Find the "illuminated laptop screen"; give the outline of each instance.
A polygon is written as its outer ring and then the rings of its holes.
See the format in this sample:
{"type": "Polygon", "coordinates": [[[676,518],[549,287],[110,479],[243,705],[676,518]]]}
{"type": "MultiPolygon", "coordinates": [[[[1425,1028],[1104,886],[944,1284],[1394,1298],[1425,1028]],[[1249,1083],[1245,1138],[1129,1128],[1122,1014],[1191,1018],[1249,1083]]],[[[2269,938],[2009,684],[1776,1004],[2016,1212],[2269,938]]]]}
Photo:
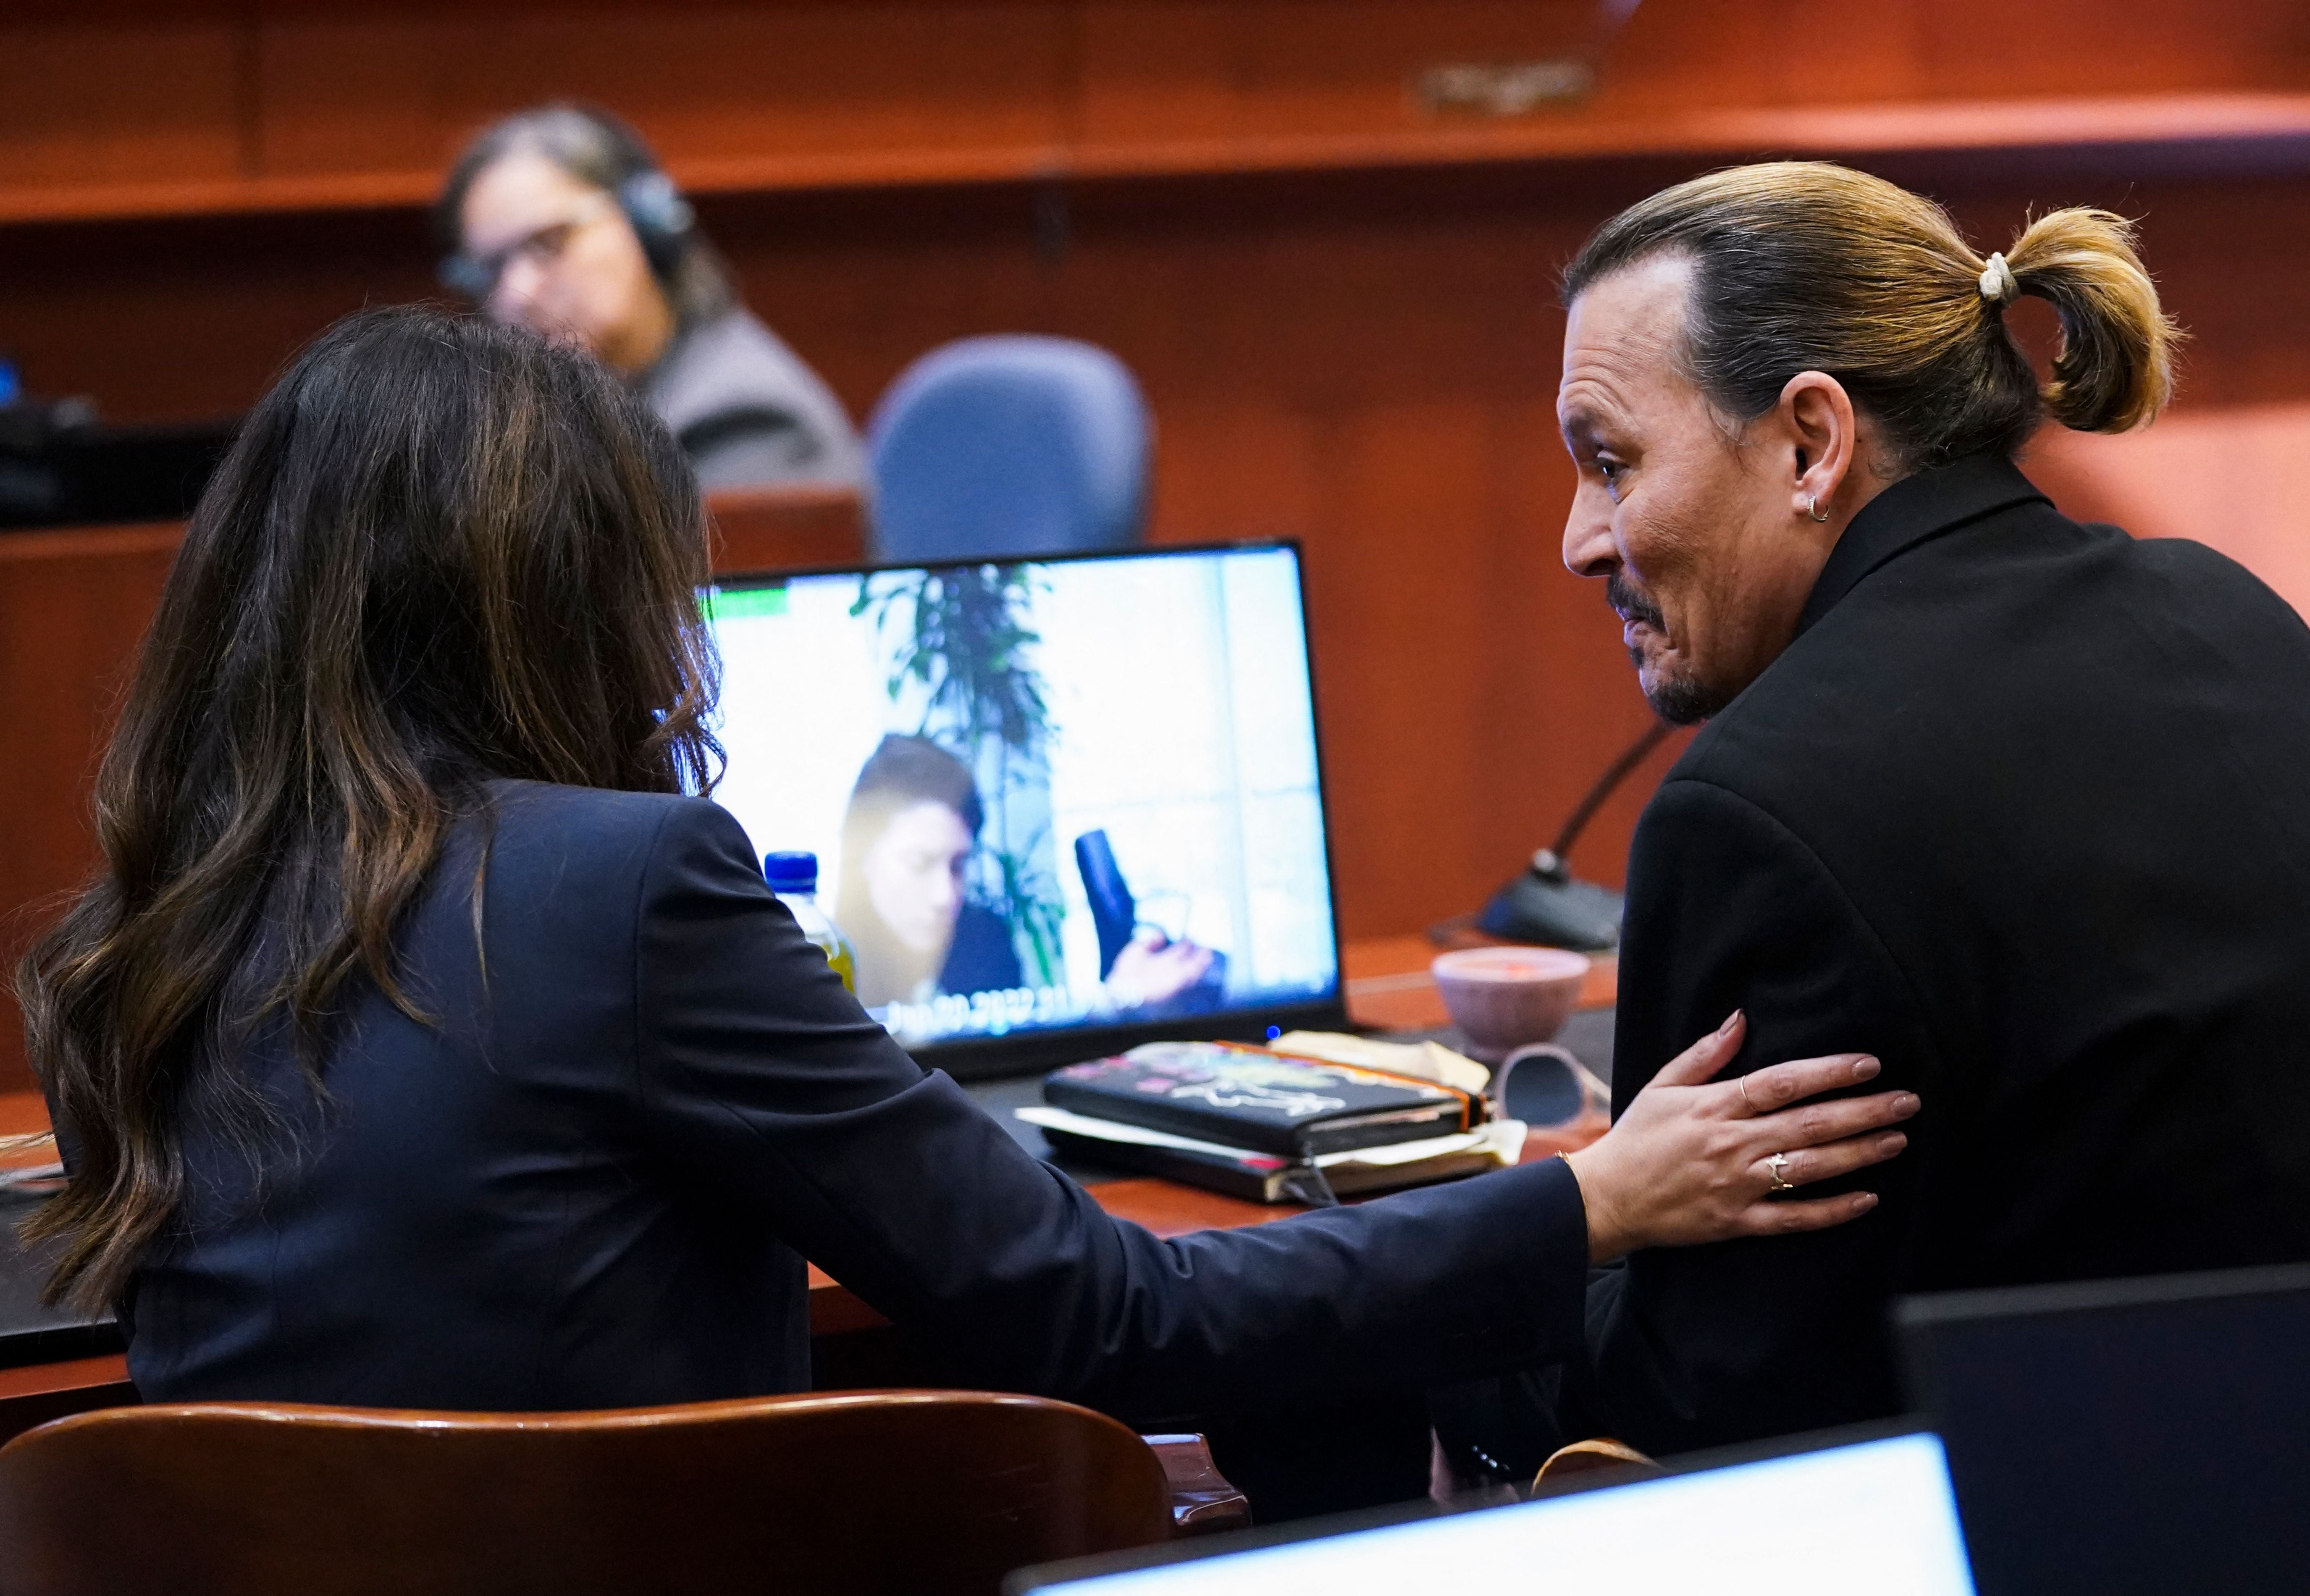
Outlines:
{"type": "Polygon", "coordinates": [[[1229,1556],[1024,1587],[1055,1596],[1272,1596],[1281,1592],[1323,1592],[1324,1596],[1396,1596],[1413,1592],[1616,1592],[1620,1596],[1692,1596],[1739,1592],[1776,1596],[1971,1596],[1974,1590],[1941,1448],[1934,1436],[1921,1432],[1552,1498],[1250,1550],[1229,1556]]]}
{"type": "Polygon", "coordinates": [[[854,947],[860,1000],[909,1045],[1251,1013],[1337,997],[1337,958],[1297,557],[1289,547],[1261,547],[726,582],[703,595],[724,670],[717,723],[727,769],[713,796],[737,816],[758,851],[811,851],[820,860],[820,902],[854,947]]]}

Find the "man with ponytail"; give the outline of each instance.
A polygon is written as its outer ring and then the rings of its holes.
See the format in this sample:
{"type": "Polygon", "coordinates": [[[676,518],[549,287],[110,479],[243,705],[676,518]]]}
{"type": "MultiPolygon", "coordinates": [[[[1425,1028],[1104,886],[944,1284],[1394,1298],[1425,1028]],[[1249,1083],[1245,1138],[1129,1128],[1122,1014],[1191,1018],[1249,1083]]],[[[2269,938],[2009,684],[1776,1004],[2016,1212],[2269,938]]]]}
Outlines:
{"type": "MultiPolygon", "coordinates": [[[[1880,1416],[1899,1404],[1885,1330],[1888,1299],[1909,1291],[2255,1264],[2310,1255],[2310,631],[2265,585],[2208,548],[2069,522],[2014,463],[2041,420],[2105,432],[2149,423],[2167,398],[2175,339],[2123,219],[2091,209],[2050,213],[1984,259],[1931,201],[1833,164],[1779,163],[1725,170],[1667,189],[1608,221],[1568,268],[1560,420],[1579,477],[1563,541],[1567,565],[1603,583],[1648,699],[1670,721],[1707,724],[1649,803],[1632,845],[1614,1080],[1623,1106],[1707,1015],[1744,1009],[1757,1060],[1863,1045],[1928,1105],[1875,1213],[1851,1227],[1771,1248],[1743,1241],[1631,1259],[1591,1290],[1587,1362],[1438,1399],[1447,1435],[1519,1471],[1566,1430],[1667,1452],[1880,1416]],[[2022,294],[2052,303],[2063,339],[2044,386],[2002,317],[2022,294]]],[[[2203,491],[2245,491],[2208,460],[2203,491]]]]}

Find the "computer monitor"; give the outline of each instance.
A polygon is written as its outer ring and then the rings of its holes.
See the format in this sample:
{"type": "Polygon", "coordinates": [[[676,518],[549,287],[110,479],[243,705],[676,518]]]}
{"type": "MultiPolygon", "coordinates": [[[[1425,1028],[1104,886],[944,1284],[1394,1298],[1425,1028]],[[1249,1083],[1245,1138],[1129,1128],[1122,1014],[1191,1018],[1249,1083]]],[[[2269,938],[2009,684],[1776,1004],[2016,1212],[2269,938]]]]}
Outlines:
{"type": "Polygon", "coordinates": [[[2291,1267],[1958,1293],[1902,1300],[1895,1314],[1914,1400],[1944,1436],[1960,1510],[1983,1596],[2073,1590],[2103,1596],[2201,1590],[2237,1596],[2310,1589],[2310,1267],[2291,1267]]]}
{"type": "Polygon", "coordinates": [[[757,850],[817,854],[820,904],[853,946],[859,998],[919,1058],[965,1076],[1013,1073],[1173,1036],[1257,1040],[1277,1029],[1343,1023],[1316,729],[1296,549],[1264,543],[995,563],[723,578],[702,594],[724,673],[716,731],[727,763],[714,796],[741,820],[757,850]]]}
{"type": "Polygon", "coordinates": [[[1005,1591],[1064,1596],[1265,1596],[1306,1591],[1329,1596],[1398,1596],[1415,1592],[1611,1592],[1624,1596],[1686,1596],[1711,1592],[1766,1592],[1777,1596],[1869,1592],[1870,1596],[1970,1596],[1973,1587],[1940,1445],[1933,1435],[1914,1431],[1831,1444],[1494,1507],[1330,1534],[1319,1533],[1211,1557],[1128,1555],[1013,1574],[1005,1591]]]}

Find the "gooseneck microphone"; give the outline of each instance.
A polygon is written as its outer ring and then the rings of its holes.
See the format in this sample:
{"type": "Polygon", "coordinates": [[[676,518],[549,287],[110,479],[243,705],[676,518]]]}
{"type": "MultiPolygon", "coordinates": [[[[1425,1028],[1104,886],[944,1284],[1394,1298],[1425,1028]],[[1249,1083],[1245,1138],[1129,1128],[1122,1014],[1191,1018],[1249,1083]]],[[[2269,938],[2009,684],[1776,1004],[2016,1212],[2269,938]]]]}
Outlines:
{"type": "MultiPolygon", "coordinates": [[[[1533,854],[1529,868],[1501,888],[1474,918],[1474,927],[1495,939],[1600,952],[1618,946],[1623,906],[1622,894],[1572,876],[1567,861],[1570,849],[1609,797],[1672,732],[1669,724],[1656,720],[1602,774],[1576,807],[1551,844],[1533,854]]],[[[1441,941],[1465,921],[1436,926],[1430,935],[1441,941]]]]}

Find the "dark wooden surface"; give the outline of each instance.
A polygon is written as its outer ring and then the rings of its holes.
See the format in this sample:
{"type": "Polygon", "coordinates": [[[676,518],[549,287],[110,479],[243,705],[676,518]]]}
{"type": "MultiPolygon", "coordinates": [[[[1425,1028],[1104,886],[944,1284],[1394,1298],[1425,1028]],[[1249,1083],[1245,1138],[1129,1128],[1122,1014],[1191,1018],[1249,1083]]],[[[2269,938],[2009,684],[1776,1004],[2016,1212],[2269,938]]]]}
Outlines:
{"type": "Polygon", "coordinates": [[[50,1420],[82,1412],[138,1404],[141,1399],[126,1373],[125,1355],[118,1353],[0,1370],[0,1444],[50,1420]]]}
{"type": "Polygon", "coordinates": [[[891,1392],[803,1396],[596,1414],[467,1415],[245,1404],[116,1409],[65,1420],[0,1448],[0,1531],[9,1589],[30,1596],[164,1588],[183,1596],[298,1596],[456,1590],[586,1596],[586,1592],[777,1587],[832,1593],[940,1591],[994,1594],[1004,1572],[1027,1564],[1151,1544],[1173,1532],[1166,1470],[1137,1435],[1104,1415],[1040,1399],[970,1392],[891,1392]]]}
{"type": "MultiPolygon", "coordinates": [[[[21,950],[92,867],[96,854],[90,794],[96,763],[134,653],[152,612],[181,530],[174,525],[0,533],[0,698],[9,708],[0,736],[0,770],[5,789],[4,824],[0,824],[0,966],[12,971],[21,950]]],[[[13,982],[0,984],[0,1093],[30,1089],[13,982]]]]}
{"type": "Polygon", "coordinates": [[[439,168],[471,128],[511,107],[568,95],[618,105],[657,139],[682,181],[700,192],[937,186],[1211,170],[1570,159],[1641,149],[1705,159],[1788,143],[1854,149],[2284,137],[2310,122],[2300,13],[2279,0],[2201,0],[2198,4],[2047,0],[2019,11],[1984,0],[1900,0],[1830,10],[1815,0],[1652,0],[1606,50],[1593,94],[1505,117],[1439,108],[1421,89],[1433,68],[1594,56],[1600,40],[1594,0],[863,0],[811,4],[599,0],[577,7],[511,0],[453,7],[441,0],[22,1],[0,37],[7,173],[0,184],[0,221],[410,208],[430,199],[439,168]]]}

